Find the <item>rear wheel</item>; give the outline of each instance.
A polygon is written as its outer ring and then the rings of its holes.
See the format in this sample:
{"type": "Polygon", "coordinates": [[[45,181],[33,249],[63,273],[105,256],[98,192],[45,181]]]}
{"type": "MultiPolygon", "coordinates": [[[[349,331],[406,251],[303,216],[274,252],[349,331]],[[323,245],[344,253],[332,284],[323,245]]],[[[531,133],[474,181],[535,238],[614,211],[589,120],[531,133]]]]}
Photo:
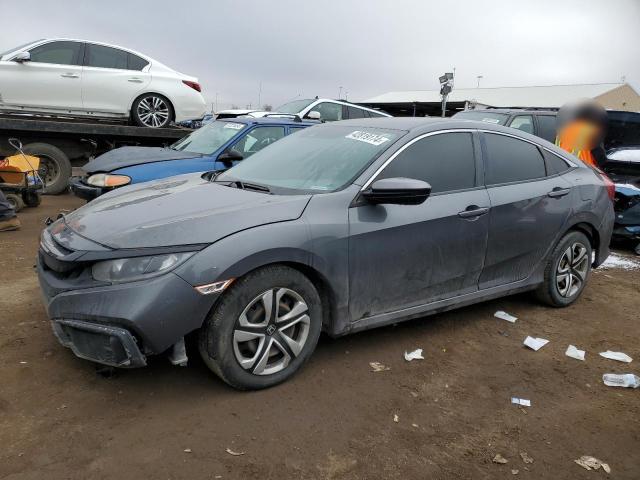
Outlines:
{"type": "Polygon", "coordinates": [[[27,191],[22,194],[22,198],[24,202],[24,204],[28,207],[36,207],[40,205],[41,203],[41,196],[38,192],[32,191],[27,191]]]}
{"type": "Polygon", "coordinates": [[[538,297],[547,304],[556,307],[564,307],[570,305],[577,300],[583,291],[590,275],[592,259],[592,248],[589,239],[581,232],[573,231],[566,234],[560,241],[549,258],[545,271],[543,284],[537,291],[538,297]]]}
{"type": "Polygon", "coordinates": [[[255,271],[235,282],[224,294],[216,308],[207,320],[200,333],[199,346],[202,358],[212,371],[233,387],[244,390],[270,387],[291,377],[311,355],[318,341],[322,324],[322,310],[319,295],[310,280],[297,270],[283,266],[269,266],[255,271]]]}
{"type": "Polygon", "coordinates": [[[170,102],[166,97],[158,94],[144,94],[133,102],[131,114],[133,120],[138,126],[154,128],[160,128],[167,127],[172,120],[174,112],[170,102]]]}

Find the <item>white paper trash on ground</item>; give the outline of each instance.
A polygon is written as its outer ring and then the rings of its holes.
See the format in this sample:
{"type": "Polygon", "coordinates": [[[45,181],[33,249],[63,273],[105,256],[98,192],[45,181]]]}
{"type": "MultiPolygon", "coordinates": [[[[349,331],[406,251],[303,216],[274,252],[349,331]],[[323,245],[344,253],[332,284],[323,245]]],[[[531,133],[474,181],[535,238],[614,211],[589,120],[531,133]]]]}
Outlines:
{"type": "Polygon", "coordinates": [[[640,378],[636,375],[628,373],[630,374],[604,374],[602,378],[605,385],[613,387],[617,387],[640,388],[640,378]]]}
{"type": "Polygon", "coordinates": [[[417,349],[411,352],[406,352],[405,350],[404,356],[405,360],[409,362],[413,360],[424,360],[424,358],[422,354],[423,350],[424,349],[417,349]]]}
{"type": "Polygon", "coordinates": [[[531,406],[531,402],[529,399],[525,399],[514,397],[511,398],[511,403],[514,404],[530,407],[531,406]]]}
{"type": "Polygon", "coordinates": [[[622,352],[607,351],[605,352],[600,352],[599,355],[605,358],[622,362],[626,363],[630,363],[632,360],[632,358],[626,354],[622,352]]]}
{"type": "Polygon", "coordinates": [[[586,351],[577,349],[574,345],[569,345],[565,353],[566,356],[579,360],[584,361],[585,359],[585,352],[586,351]]]}
{"type": "Polygon", "coordinates": [[[535,351],[537,351],[549,342],[549,340],[541,338],[527,336],[524,341],[524,345],[534,350],[535,351]]]}
{"type": "Polygon", "coordinates": [[[608,474],[612,471],[609,465],[594,457],[590,456],[583,456],[578,459],[574,460],[574,462],[583,468],[587,470],[597,470],[601,468],[608,474]]]}
{"type": "Polygon", "coordinates": [[[504,320],[505,320],[511,323],[515,323],[517,319],[517,317],[511,315],[503,311],[499,311],[495,312],[494,317],[504,320]]]}

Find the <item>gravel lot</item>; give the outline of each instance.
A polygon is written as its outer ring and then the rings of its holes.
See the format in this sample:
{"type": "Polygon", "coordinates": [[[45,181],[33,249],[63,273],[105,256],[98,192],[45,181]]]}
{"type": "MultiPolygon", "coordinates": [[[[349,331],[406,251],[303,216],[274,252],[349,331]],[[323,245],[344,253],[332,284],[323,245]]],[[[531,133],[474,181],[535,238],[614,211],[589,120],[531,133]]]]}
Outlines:
{"type": "Polygon", "coordinates": [[[600,376],[607,372],[640,372],[640,260],[620,258],[609,269],[596,271],[578,304],[561,310],[543,307],[528,295],[520,295],[339,339],[322,338],[312,361],[291,381],[266,391],[246,393],[234,392],[208,371],[193,351],[188,368],[172,367],[165,358],[154,359],[146,369],[118,372],[109,379],[97,374],[93,365],[76,358],[56,342],[43,309],[33,265],[43,218],[81,204],[73,196],[45,197],[42,207],[22,211],[23,230],[0,235],[0,479],[97,479],[108,478],[201,479],[458,479],[511,478],[596,479],[607,474],[584,470],[573,461],[583,455],[592,455],[611,465],[611,479],[640,479],[640,390],[604,387],[600,376]],[[621,350],[635,359],[628,365],[598,357],[598,351],[621,350]],[[550,343],[536,353],[521,344],[527,335],[549,339],[550,343]],[[585,363],[564,356],[569,343],[587,351],[585,363]],[[504,310],[520,318],[514,325],[492,317],[495,310],[504,310]],[[403,352],[423,347],[425,359],[406,363],[403,352]],[[512,395],[532,400],[530,408],[510,404],[512,395]],[[368,363],[376,361],[391,367],[388,371],[373,373],[368,363]],[[505,465],[491,462],[497,453],[509,460],[505,465]],[[533,463],[523,463],[521,451],[533,458],[533,463]]]}

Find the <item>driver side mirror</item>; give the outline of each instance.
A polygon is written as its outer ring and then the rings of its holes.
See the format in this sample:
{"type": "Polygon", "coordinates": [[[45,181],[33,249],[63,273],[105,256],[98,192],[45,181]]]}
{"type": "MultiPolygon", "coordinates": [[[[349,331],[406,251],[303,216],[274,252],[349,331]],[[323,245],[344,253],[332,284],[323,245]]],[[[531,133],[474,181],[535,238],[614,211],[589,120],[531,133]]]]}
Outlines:
{"type": "Polygon", "coordinates": [[[311,120],[321,120],[321,116],[320,112],[316,111],[309,111],[305,117],[305,118],[311,120]]]}
{"type": "Polygon", "coordinates": [[[219,155],[218,160],[222,162],[226,165],[230,165],[233,161],[239,161],[243,159],[243,155],[237,150],[232,148],[225,151],[219,155]]]}
{"type": "Polygon", "coordinates": [[[430,184],[421,180],[398,177],[396,178],[388,178],[375,181],[368,189],[362,192],[362,195],[367,202],[374,205],[381,204],[414,205],[422,204],[429,196],[431,192],[431,188],[430,184]]]}
{"type": "Polygon", "coordinates": [[[26,51],[21,51],[14,57],[14,61],[21,63],[31,61],[30,53],[26,51]]]}

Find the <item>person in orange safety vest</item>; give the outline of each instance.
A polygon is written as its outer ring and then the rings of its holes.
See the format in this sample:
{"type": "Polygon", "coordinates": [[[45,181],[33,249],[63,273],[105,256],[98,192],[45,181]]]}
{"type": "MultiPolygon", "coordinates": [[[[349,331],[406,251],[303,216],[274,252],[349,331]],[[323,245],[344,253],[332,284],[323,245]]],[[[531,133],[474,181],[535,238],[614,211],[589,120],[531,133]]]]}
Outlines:
{"type": "Polygon", "coordinates": [[[558,125],[556,141],[557,146],[574,155],[591,166],[600,167],[606,160],[603,144],[607,129],[607,114],[604,108],[592,100],[584,100],[563,106],[558,113],[558,125]]]}

